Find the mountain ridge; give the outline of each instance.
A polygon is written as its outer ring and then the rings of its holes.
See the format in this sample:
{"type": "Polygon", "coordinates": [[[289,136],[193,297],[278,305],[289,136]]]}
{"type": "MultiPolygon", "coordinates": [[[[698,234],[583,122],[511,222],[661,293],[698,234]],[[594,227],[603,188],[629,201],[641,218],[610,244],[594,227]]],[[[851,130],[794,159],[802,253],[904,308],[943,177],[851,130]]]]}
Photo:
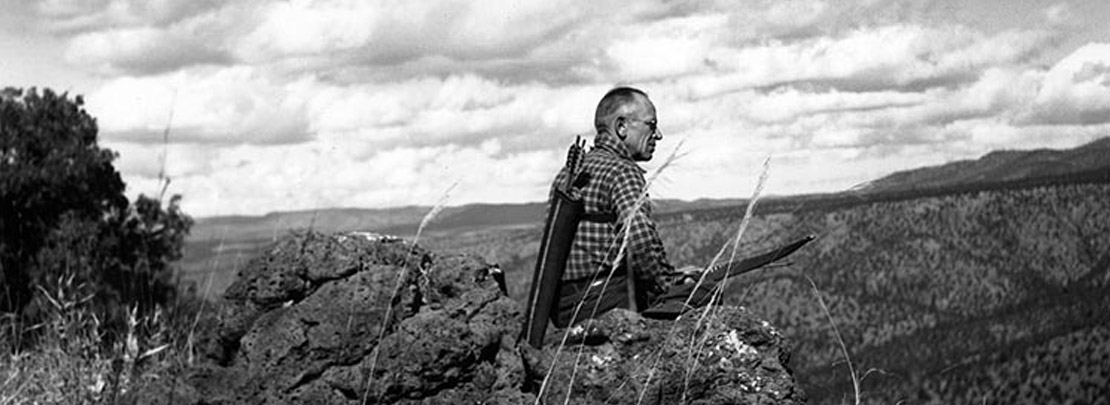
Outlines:
{"type": "Polygon", "coordinates": [[[986,183],[1000,183],[1062,176],[1100,170],[1110,170],[1110,137],[1104,137],[1074,148],[1065,149],[999,150],[989,152],[977,159],[956,161],[943,164],[896,172],[868,183],[861,191],[873,193],[914,190],[924,190],[943,187],[964,186],[986,183]]]}

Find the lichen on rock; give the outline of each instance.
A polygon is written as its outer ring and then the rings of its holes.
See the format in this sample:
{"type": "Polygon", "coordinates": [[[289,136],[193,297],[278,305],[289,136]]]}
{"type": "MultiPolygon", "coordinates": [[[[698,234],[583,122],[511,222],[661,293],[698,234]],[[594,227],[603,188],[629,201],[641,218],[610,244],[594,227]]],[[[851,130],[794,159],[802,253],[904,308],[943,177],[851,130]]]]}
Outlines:
{"type": "Polygon", "coordinates": [[[692,313],[676,321],[646,319],[631,311],[616,309],[597,318],[555,333],[549,340],[555,348],[562,340],[594,342],[567,346],[554,357],[547,353],[541,361],[554,362],[543,395],[548,402],[557,403],[568,395],[582,399],[582,403],[653,404],[687,403],[710,404],[754,403],[761,404],[793,404],[805,402],[805,394],[797,387],[788,366],[789,354],[785,340],[778,331],[740,307],[715,307],[709,314],[692,313]]]}

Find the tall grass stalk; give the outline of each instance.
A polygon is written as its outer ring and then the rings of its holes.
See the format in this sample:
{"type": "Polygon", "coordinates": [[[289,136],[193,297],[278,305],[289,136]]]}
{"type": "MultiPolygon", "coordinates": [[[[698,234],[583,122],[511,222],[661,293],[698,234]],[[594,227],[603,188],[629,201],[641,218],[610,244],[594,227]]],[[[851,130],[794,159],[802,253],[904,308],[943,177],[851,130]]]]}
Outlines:
{"type": "Polygon", "coordinates": [[[387,304],[385,317],[383,319],[373,352],[373,360],[367,378],[366,386],[364,392],[361,402],[362,405],[366,404],[369,396],[376,367],[380,354],[381,343],[387,329],[388,323],[392,315],[392,303],[397,297],[399,291],[408,273],[408,269],[409,265],[408,260],[415,252],[416,247],[420,237],[426,226],[432,222],[441,212],[446,206],[450,199],[451,193],[459,184],[461,181],[457,180],[443,192],[436,203],[422,219],[412,242],[411,247],[402,264],[400,273],[393,289],[391,297],[387,304]]]}
{"type": "MultiPolygon", "coordinates": [[[[628,235],[626,231],[621,239],[623,240],[616,257],[611,265],[611,269],[601,287],[602,293],[609,287],[614,271],[622,260],[628,245],[628,235]]],[[[572,368],[572,372],[566,390],[564,401],[564,405],[569,404],[570,399],[574,382],[577,375],[577,370],[584,353],[584,345],[579,345],[572,368]]],[[[595,303],[591,311],[591,316],[586,320],[587,324],[584,329],[585,334],[592,328],[595,321],[594,317],[599,309],[602,300],[598,299],[595,303]]],[[[556,360],[565,343],[571,328],[568,328],[564,335],[559,347],[556,352],[556,360]]],[[[584,302],[589,290],[589,285],[583,299],[577,304],[573,320],[577,317],[579,310],[584,302]]],[[[540,391],[542,393],[548,379],[546,377],[540,391]]],[[[550,367],[553,368],[556,363],[553,361],[550,367]]],[[[543,396],[536,396],[538,401],[543,396]]]]}
{"type": "Polygon", "coordinates": [[[169,113],[167,119],[166,125],[163,132],[163,149],[160,158],[160,169],[158,175],[158,182],[160,187],[158,200],[160,204],[163,201],[165,193],[170,183],[170,178],[166,175],[166,171],[168,156],[168,141],[172,126],[172,121],[174,116],[175,110],[173,106],[176,102],[176,90],[175,90],[169,113]]]}
{"type": "Polygon", "coordinates": [[[440,198],[427,214],[422,219],[418,227],[413,243],[414,247],[416,245],[423,231],[440,213],[445,207],[450,198],[451,194],[460,183],[460,180],[457,180],[441,194],[440,198]]]}
{"type": "MultiPolygon", "coordinates": [[[[712,269],[723,257],[725,252],[731,250],[729,262],[734,260],[742,238],[753,215],[754,209],[761,197],[763,188],[769,176],[771,156],[768,156],[764,161],[759,179],[747,206],[743,217],[735,235],[729,243],[725,243],[706,267],[706,269],[712,269]]],[[[695,325],[695,331],[702,325],[723,293],[724,287],[729,280],[726,276],[718,284],[695,325]]],[[[643,385],[643,390],[638,397],[637,404],[642,403],[644,396],[657,368],[661,357],[657,356],[643,385]]],[[[683,317],[681,314],[672,324],[664,341],[668,341],[675,332],[676,326],[683,317]]],[[[690,378],[692,374],[692,368],[688,368],[684,381],[683,401],[684,401],[690,378]]],[[[703,284],[709,272],[705,271],[700,276],[695,284],[693,291],[697,291],[703,284]]],[[[688,361],[688,367],[695,367],[697,355],[701,353],[699,349],[691,352],[691,357],[688,361]]],[[[684,308],[689,308],[694,295],[687,297],[683,304],[684,308]]],[[[691,347],[700,347],[700,344],[692,344],[691,347]]],[[[731,266],[723,270],[730,271],[731,266]]],[[[696,339],[695,333],[690,339],[696,339]]],[[[702,336],[703,342],[708,336],[702,336]]]]}
{"type": "Polygon", "coordinates": [[[832,317],[829,309],[822,297],[814,281],[809,276],[805,276],[812,288],[813,293],[827,318],[831,326],[845,360],[849,369],[850,377],[853,384],[854,404],[859,405],[861,400],[860,391],[860,378],[855,371],[854,366],[851,360],[844,341],[836,323],[832,317]]]}
{"type": "MultiPolygon", "coordinates": [[[[764,160],[760,176],[735,235],[731,242],[731,247],[728,243],[720,249],[706,269],[710,269],[718,263],[726,250],[730,250],[729,265],[723,271],[731,271],[731,264],[735,259],[743,236],[753,216],[755,208],[760,200],[766,182],[769,177],[771,157],[769,156],[764,160]]],[[[730,278],[724,277],[715,287],[714,292],[696,324],[698,328],[708,316],[710,310],[721,298],[730,278]]],[[[703,284],[708,272],[703,272],[695,286],[695,291],[703,284]]],[[[684,307],[688,307],[694,295],[690,295],[684,303],[684,307]]]]}
{"type": "Polygon", "coordinates": [[[226,237],[226,227],[222,229],[224,233],[221,237],[216,258],[212,261],[212,265],[205,278],[205,285],[200,306],[191,324],[186,339],[186,364],[192,366],[195,361],[194,355],[195,347],[195,333],[200,322],[201,317],[207,307],[208,299],[210,293],[215,271],[220,268],[220,260],[225,249],[223,249],[226,237]]]}
{"type": "MultiPolygon", "coordinates": [[[[613,275],[623,260],[628,250],[629,242],[629,235],[628,231],[631,227],[632,215],[628,215],[625,221],[622,234],[620,235],[621,243],[616,253],[616,256],[610,265],[610,269],[604,282],[601,287],[602,296],[609,286],[613,275]]],[[[564,400],[564,405],[569,404],[574,381],[577,374],[578,366],[584,353],[584,346],[579,344],[573,365],[571,377],[568,383],[566,394],[564,400]]],[[[587,321],[587,325],[585,326],[584,333],[592,328],[595,321],[595,317],[602,301],[600,298],[595,302],[587,321]]],[[[583,297],[583,300],[578,303],[572,320],[577,318],[580,309],[588,295],[590,289],[587,285],[587,290],[583,297]]],[[[555,358],[558,359],[558,354],[565,344],[571,328],[568,328],[557,350],[555,358]]],[[[646,201],[646,190],[634,206],[633,212],[638,212],[643,200],[646,201]]],[[[630,271],[626,277],[633,277],[630,271]]],[[[555,363],[553,361],[551,367],[554,367],[555,363]]],[[[631,278],[627,282],[632,282],[631,278]]],[[[630,301],[634,297],[629,297],[630,301]]],[[[541,394],[543,390],[541,385],[541,394]]]]}
{"type": "Polygon", "coordinates": [[[27,387],[30,379],[20,378],[22,373],[20,372],[22,357],[20,354],[11,354],[5,353],[8,358],[0,370],[7,374],[4,378],[3,383],[0,383],[0,405],[16,404],[23,403],[16,401],[27,387]]]}
{"type": "MultiPolygon", "coordinates": [[[[762,193],[770,172],[771,156],[767,156],[763,163],[761,173],[736,233],[732,240],[729,259],[727,263],[732,263],[735,259],[743,236],[753,216],[755,208],[760,200],[762,193]]],[[[722,299],[725,290],[730,280],[726,276],[714,287],[714,292],[695,325],[695,332],[704,325],[710,314],[722,299]]],[[[682,401],[685,402],[690,380],[697,367],[697,361],[700,356],[704,342],[709,338],[708,331],[702,335],[698,343],[690,346],[694,348],[688,357],[687,370],[684,377],[684,385],[682,401]]],[[[715,265],[725,251],[727,244],[718,253],[714,258],[709,268],[715,265]]],[[[699,279],[700,284],[708,273],[704,272],[699,279]]],[[[684,306],[689,306],[692,295],[685,301],[684,306]]],[[[731,264],[722,271],[730,272],[732,266],[731,264]]],[[[696,333],[691,336],[693,342],[696,333]]]]}

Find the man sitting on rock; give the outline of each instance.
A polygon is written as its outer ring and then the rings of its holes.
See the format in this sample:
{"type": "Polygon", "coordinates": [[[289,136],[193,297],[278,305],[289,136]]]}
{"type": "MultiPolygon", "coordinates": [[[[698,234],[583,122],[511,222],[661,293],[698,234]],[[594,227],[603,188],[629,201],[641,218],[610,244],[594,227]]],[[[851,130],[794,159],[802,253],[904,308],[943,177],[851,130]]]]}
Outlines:
{"type": "MultiPolygon", "coordinates": [[[[635,162],[651,161],[658,141],[662,139],[653,103],[643,91],[629,87],[618,87],[606,93],[597,106],[595,117],[596,136],[593,147],[584,157],[575,175],[585,174],[586,184],[576,190],[584,206],[585,216],[579,223],[560,284],[552,317],[556,326],[563,327],[578,321],[597,316],[616,307],[643,310],[666,289],[665,276],[673,273],[651,215],[651,203],[646,199],[644,170],[635,162]]],[[[555,180],[552,192],[557,185],[567,184],[568,168],[564,167],[555,180]]]]}

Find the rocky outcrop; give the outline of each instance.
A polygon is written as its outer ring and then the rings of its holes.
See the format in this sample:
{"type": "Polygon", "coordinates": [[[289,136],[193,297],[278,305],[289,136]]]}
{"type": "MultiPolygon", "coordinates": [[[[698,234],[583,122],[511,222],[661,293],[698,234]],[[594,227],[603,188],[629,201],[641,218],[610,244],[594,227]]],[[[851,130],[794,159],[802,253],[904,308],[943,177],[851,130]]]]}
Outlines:
{"type": "Polygon", "coordinates": [[[645,319],[630,311],[618,310],[569,330],[551,330],[544,351],[517,346],[522,306],[507,296],[494,278],[496,267],[475,256],[434,254],[400,240],[365,235],[304,233],[286,238],[260,257],[251,260],[225,295],[220,326],[209,343],[210,361],[177,380],[156,383],[128,395],[132,402],[152,403],[235,404],[309,403],[322,404],[510,404],[535,403],[540,392],[544,403],[569,403],[658,404],[680,403],[713,404],[749,403],[790,404],[805,402],[787,367],[788,353],[784,339],[774,328],[740,308],[716,308],[713,313],[674,322],[645,319]]]}
{"type": "Polygon", "coordinates": [[[789,352],[783,336],[766,322],[758,319],[741,307],[718,307],[707,313],[692,313],[676,322],[646,319],[633,312],[619,309],[606,313],[593,322],[585,322],[567,331],[557,331],[549,340],[548,349],[538,356],[540,363],[553,364],[544,393],[549,403],[562,403],[570,386],[571,403],[666,404],[796,404],[805,402],[805,395],[796,385],[788,366],[789,352]],[[568,342],[559,350],[560,342],[568,342]]]}

